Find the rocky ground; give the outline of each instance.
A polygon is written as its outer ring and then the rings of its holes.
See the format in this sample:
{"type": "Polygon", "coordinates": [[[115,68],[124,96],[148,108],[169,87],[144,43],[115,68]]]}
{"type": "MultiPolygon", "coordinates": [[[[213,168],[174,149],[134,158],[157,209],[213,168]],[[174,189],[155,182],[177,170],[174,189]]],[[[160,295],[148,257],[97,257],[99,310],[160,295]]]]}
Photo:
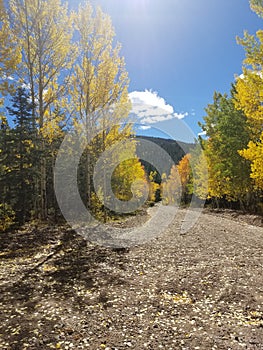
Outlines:
{"type": "MultiPolygon", "coordinates": [[[[0,350],[45,349],[138,349],[183,349],[263,349],[263,231],[261,218],[229,211],[203,212],[195,226],[183,236],[179,229],[187,209],[181,209],[170,227],[157,238],[145,244],[127,249],[110,249],[90,243],[67,227],[37,226],[28,225],[19,230],[0,234],[0,350]]],[[[129,222],[143,223],[146,217],[129,222]]]]}

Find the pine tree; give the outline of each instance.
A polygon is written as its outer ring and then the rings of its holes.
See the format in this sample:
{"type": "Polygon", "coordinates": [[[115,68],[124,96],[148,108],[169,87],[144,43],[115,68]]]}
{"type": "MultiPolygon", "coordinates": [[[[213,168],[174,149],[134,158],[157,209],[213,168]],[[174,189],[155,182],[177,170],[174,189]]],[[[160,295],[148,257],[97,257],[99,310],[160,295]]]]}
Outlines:
{"type": "Polygon", "coordinates": [[[32,114],[32,102],[30,102],[30,94],[23,88],[19,88],[12,99],[12,106],[7,108],[10,116],[13,117],[13,121],[15,126],[10,134],[10,142],[12,145],[11,149],[12,159],[10,159],[9,170],[7,181],[11,191],[10,195],[13,202],[13,207],[16,212],[16,216],[19,223],[22,224],[30,215],[30,211],[33,210],[33,205],[36,193],[35,192],[35,185],[34,183],[36,176],[35,177],[37,155],[34,148],[34,140],[36,133],[34,121],[32,114]]]}
{"type": "Polygon", "coordinates": [[[15,218],[15,214],[12,206],[12,202],[9,194],[10,192],[10,185],[7,180],[8,177],[11,170],[10,166],[12,163],[12,159],[10,149],[11,149],[10,140],[10,134],[11,130],[8,124],[7,120],[5,116],[1,116],[0,121],[0,190],[0,230],[4,230],[10,227],[13,223],[15,218]]]}
{"type": "Polygon", "coordinates": [[[21,51],[23,59],[16,72],[21,82],[29,86],[30,95],[33,105],[32,115],[40,131],[37,146],[40,150],[39,167],[40,181],[39,179],[37,209],[41,218],[45,219],[47,216],[48,205],[47,200],[47,173],[48,171],[45,156],[46,151],[45,148],[46,145],[45,138],[47,134],[52,135],[46,129],[52,125],[54,116],[53,111],[59,102],[61,106],[65,106],[66,95],[68,86],[69,70],[72,64],[72,52],[71,39],[73,30],[72,25],[71,18],[68,14],[66,4],[61,4],[61,0],[11,0],[9,3],[11,16],[9,20],[12,25],[12,32],[21,51]]]}

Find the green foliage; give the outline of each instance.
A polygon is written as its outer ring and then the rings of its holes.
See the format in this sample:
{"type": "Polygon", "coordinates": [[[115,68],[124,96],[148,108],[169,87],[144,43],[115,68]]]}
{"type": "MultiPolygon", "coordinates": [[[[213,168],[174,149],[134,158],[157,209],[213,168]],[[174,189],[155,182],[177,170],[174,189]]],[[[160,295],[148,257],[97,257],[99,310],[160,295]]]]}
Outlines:
{"type": "Polygon", "coordinates": [[[207,114],[204,118],[204,124],[201,124],[202,128],[206,133],[207,139],[203,141],[204,152],[207,162],[209,171],[208,186],[209,197],[224,198],[230,201],[235,201],[244,199],[249,191],[252,189],[249,174],[250,171],[248,162],[243,159],[239,154],[239,150],[245,147],[249,140],[249,134],[244,113],[235,109],[234,102],[235,89],[233,87],[232,92],[233,97],[228,97],[219,93],[214,93],[214,102],[205,109],[207,114]]]}
{"type": "Polygon", "coordinates": [[[16,213],[16,218],[21,225],[30,215],[30,210],[33,206],[34,188],[34,177],[36,158],[36,154],[34,151],[34,146],[36,134],[36,130],[33,118],[32,117],[32,104],[29,100],[29,94],[24,88],[19,88],[11,99],[12,103],[12,106],[7,108],[11,118],[13,116],[14,128],[10,129],[8,135],[6,135],[6,149],[4,152],[8,158],[7,167],[7,171],[2,181],[5,181],[5,187],[8,188],[7,198],[10,202],[16,213]]]}
{"type": "MultiPolygon", "coordinates": [[[[263,99],[263,31],[259,30],[256,36],[245,33],[244,38],[237,40],[246,50],[242,77],[237,79],[236,85],[232,87],[231,97],[215,92],[213,103],[207,106],[202,128],[208,136],[199,144],[201,148],[186,156],[191,146],[160,138],[146,138],[164,149],[177,165],[172,168],[170,174],[159,174],[152,165],[139,159],[136,155],[136,141],[129,142],[129,147],[123,147],[112,153],[115,144],[132,139],[133,131],[128,122],[130,103],[128,96],[129,81],[124,59],[120,54],[120,45],[115,43],[115,35],[110,17],[99,8],[94,11],[90,3],[86,2],[80,6],[78,11],[69,13],[66,5],[59,0],[10,0],[7,11],[4,5],[8,3],[0,0],[0,107],[8,103],[7,114],[0,113],[0,229],[7,229],[15,220],[21,224],[31,217],[45,218],[49,215],[58,216],[59,212],[53,188],[53,171],[57,154],[62,141],[68,131],[83,132],[87,138],[95,135],[80,158],[78,180],[79,190],[84,203],[99,219],[106,221],[112,214],[103,203],[108,197],[106,182],[101,183],[97,195],[94,187],[93,174],[97,161],[105,154],[105,158],[100,170],[106,180],[110,176],[113,193],[121,201],[129,201],[135,193],[138,199],[144,197],[147,184],[149,189],[149,202],[158,201],[161,197],[168,202],[175,202],[181,195],[184,202],[188,201],[193,191],[204,200],[208,188],[210,198],[244,202],[253,197],[253,191],[263,190],[262,161],[263,99]],[[7,119],[13,119],[12,128],[8,124],[7,119]],[[27,88],[20,88],[23,83],[27,88]]],[[[251,9],[263,18],[263,0],[250,0],[251,9]]]]}

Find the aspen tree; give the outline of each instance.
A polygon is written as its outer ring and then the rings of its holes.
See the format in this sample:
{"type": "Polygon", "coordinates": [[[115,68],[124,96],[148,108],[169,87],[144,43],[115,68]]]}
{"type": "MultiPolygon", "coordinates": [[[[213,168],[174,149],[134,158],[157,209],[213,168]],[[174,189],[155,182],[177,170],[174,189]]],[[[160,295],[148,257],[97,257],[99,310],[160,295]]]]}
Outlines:
{"type": "MultiPolygon", "coordinates": [[[[130,103],[128,97],[128,75],[126,71],[124,59],[120,55],[120,44],[113,45],[115,33],[109,16],[103,13],[99,7],[94,13],[91,4],[87,2],[83,5],[80,5],[77,13],[74,14],[74,24],[76,32],[77,41],[76,45],[77,49],[77,59],[71,81],[71,100],[76,127],[81,126],[85,131],[85,135],[90,144],[86,150],[85,170],[86,180],[86,198],[87,206],[92,208],[92,195],[93,187],[92,180],[94,164],[100,155],[117,140],[129,137],[130,133],[128,124],[124,129],[115,126],[122,123],[127,123],[127,119],[130,108],[130,103]],[[97,135],[95,139],[92,138],[97,135]]],[[[105,164],[105,168],[100,170],[105,172],[105,177],[107,164],[105,164]]],[[[104,188],[103,192],[106,197],[106,189],[104,188]]]]}
{"type": "MultiPolygon", "coordinates": [[[[244,38],[238,38],[238,43],[244,47],[246,53],[246,57],[243,63],[243,75],[237,79],[236,89],[237,91],[235,104],[237,109],[241,110],[246,114],[247,122],[250,132],[250,140],[247,146],[240,150],[240,155],[251,162],[251,172],[250,176],[254,180],[256,189],[263,190],[263,174],[262,170],[263,158],[262,146],[263,134],[263,56],[263,30],[258,30],[256,35],[249,35],[246,31],[244,34],[244,38]]],[[[251,7],[259,16],[263,18],[263,4],[262,0],[251,0],[250,3],[251,7]]]]}
{"type": "Polygon", "coordinates": [[[41,153],[40,162],[40,189],[38,194],[39,198],[38,210],[41,218],[43,219],[47,217],[46,174],[45,146],[44,133],[45,126],[49,126],[48,119],[53,118],[52,111],[57,102],[66,94],[68,75],[68,70],[72,62],[70,58],[72,30],[71,20],[68,15],[66,5],[62,5],[60,0],[11,0],[10,3],[12,29],[18,44],[21,49],[22,59],[19,69],[17,73],[22,83],[29,88],[31,98],[33,106],[32,114],[39,129],[39,145],[41,153]]]}
{"type": "MultiPolygon", "coordinates": [[[[10,24],[6,10],[4,6],[3,0],[0,0],[0,97],[6,95],[9,90],[11,84],[13,80],[13,75],[18,65],[21,60],[21,54],[19,50],[19,46],[18,46],[10,27],[10,24]]],[[[0,108],[3,101],[3,99],[0,99],[0,108]]]]}

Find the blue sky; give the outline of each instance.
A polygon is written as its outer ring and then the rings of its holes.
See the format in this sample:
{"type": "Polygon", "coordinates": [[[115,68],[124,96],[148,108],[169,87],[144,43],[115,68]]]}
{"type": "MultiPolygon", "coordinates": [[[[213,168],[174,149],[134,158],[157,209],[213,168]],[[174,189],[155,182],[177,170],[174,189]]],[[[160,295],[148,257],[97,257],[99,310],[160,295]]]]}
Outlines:
{"type": "MultiPolygon", "coordinates": [[[[242,36],[245,29],[252,33],[263,27],[262,20],[250,9],[248,0],[90,0],[93,5],[100,5],[104,11],[110,15],[116,32],[116,38],[122,45],[122,54],[125,58],[130,80],[129,92],[153,91],[160,97],[179,115],[189,113],[183,119],[191,129],[196,136],[200,130],[197,123],[205,116],[204,108],[212,101],[214,91],[228,92],[235,75],[242,72],[242,62],[244,58],[244,49],[236,43],[236,36],[242,36]]],[[[167,130],[173,130],[174,120],[170,119],[166,124],[167,130]]],[[[77,5],[79,1],[69,0],[70,7],[77,5]]]]}

